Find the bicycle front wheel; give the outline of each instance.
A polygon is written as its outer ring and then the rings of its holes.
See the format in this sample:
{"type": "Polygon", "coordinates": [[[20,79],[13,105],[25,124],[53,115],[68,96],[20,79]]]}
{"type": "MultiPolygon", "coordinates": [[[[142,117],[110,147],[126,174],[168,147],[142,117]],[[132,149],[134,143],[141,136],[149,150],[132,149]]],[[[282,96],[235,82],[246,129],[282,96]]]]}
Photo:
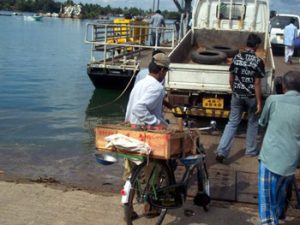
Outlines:
{"type": "Polygon", "coordinates": [[[147,196],[151,194],[155,195],[156,188],[161,188],[169,185],[173,183],[173,177],[171,172],[165,161],[153,160],[148,163],[144,162],[133,170],[132,176],[130,180],[131,184],[131,189],[129,195],[128,203],[124,204],[125,220],[127,225],[148,224],[161,224],[166,213],[166,210],[153,207],[148,203],[147,196]]]}

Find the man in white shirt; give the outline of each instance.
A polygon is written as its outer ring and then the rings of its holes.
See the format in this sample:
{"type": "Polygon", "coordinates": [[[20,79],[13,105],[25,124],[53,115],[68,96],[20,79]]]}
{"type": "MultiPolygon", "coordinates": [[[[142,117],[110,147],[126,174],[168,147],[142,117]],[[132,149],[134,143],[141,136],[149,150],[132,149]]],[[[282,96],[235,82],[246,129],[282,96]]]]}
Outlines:
{"type": "Polygon", "coordinates": [[[162,53],[158,53],[153,56],[152,60],[149,65],[149,75],[135,84],[130,95],[130,96],[126,111],[125,122],[129,122],[130,124],[140,126],[145,126],[143,125],[154,127],[158,129],[165,128],[167,124],[163,117],[163,101],[165,94],[164,88],[161,83],[164,79],[169,68],[170,60],[166,54],[162,53]]]}
{"type": "Polygon", "coordinates": [[[295,37],[296,39],[297,33],[297,27],[293,24],[295,23],[295,19],[293,18],[291,18],[290,23],[289,25],[285,26],[284,31],[284,36],[285,54],[285,63],[290,64],[292,64],[292,57],[294,53],[294,42],[293,44],[295,37]]]}
{"type": "MultiPolygon", "coordinates": [[[[125,121],[126,122],[130,123],[132,127],[151,129],[163,129],[167,127],[167,123],[163,117],[163,101],[165,94],[164,86],[160,83],[164,80],[166,74],[169,69],[170,60],[166,54],[162,53],[158,53],[153,56],[151,61],[148,67],[150,73],[144,78],[135,84],[130,94],[129,100],[127,106],[125,121]]],[[[131,162],[125,159],[124,162],[124,167],[123,180],[126,180],[131,172],[133,166],[131,162]]]]}
{"type": "MultiPolygon", "coordinates": [[[[136,85],[136,83],[145,78],[149,73],[149,69],[147,68],[142,68],[138,73],[136,76],[135,80],[134,85],[136,85]]],[[[153,50],[152,55],[152,57],[157,54],[160,53],[165,53],[159,49],[155,49],[157,50],[153,50]]],[[[164,85],[164,82],[162,82],[162,85],[164,85]]]]}

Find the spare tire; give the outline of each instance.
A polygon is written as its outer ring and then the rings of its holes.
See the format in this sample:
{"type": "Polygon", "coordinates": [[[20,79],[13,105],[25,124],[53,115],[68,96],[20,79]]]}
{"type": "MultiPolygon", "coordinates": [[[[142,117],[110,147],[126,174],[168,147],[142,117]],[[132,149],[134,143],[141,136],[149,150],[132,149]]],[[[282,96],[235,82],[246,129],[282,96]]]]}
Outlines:
{"type": "Polygon", "coordinates": [[[216,64],[220,64],[220,63],[225,61],[227,57],[228,56],[224,53],[220,51],[209,50],[205,50],[205,51],[196,52],[198,51],[192,51],[191,56],[192,60],[197,63],[202,64],[208,64],[212,65],[216,64]]]}
{"type": "Polygon", "coordinates": [[[214,46],[210,46],[207,48],[212,50],[224,52],[227,56],[229,58],[231,58],[236,55],[239,51],[239,49],[230,47],[228,46],[216,45],[212,45],[214,46]]]}

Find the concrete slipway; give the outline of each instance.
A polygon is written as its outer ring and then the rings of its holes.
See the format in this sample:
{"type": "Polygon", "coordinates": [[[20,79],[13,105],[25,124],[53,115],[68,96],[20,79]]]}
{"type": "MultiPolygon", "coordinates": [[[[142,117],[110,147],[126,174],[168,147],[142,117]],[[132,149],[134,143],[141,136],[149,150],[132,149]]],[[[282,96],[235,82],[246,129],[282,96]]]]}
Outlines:
{"type": "MultiPolygon", "coordinates": [[[[7,179],[4,172],[0,173],[0,192],[0,225],[96,225],[115,225],[124,224],[123,217],[123,211],[120,201],[120,194],[103,192],[92,193],[87,191],[71,188],[58,184],[47,183],[45,184],[20,181],[17,182],[12,179],[7,179]]],[[[193,205],[191,200],[188,200],[182,209],[170,210],[164,224],[215,225],[225,224],[230,225],[258,225],[257,204],[257,171],[258,163],[256,158],[248,158],[244,157],[245,126],[242,127],[237,136],[230,155],[225,164],[217,164],[214,158],[214,152],[219,141],[222,129],[212,134],[202,134],[202,141],[207,150],[208,156],[208,165],[212,191],[211,189],[212,196],[215,200],[211,204],[209,212],[205,213],[201,208],[193,205]],[[183,213],[185,209],[189,209],[193,211],[195,215],[187,216],[183,213]]],[[[276,57],[276,65],[278,69],[275,75],[281,75],[289,70],[300,70],[300,64],[296,63],[289,66],[282,63],[282,57],[276,57]]],[[[300,211],[291,209],[284,224],[291,225],[300,224],[300,211]]],[[[153,221],[149,220],[142,225],[153,224],[153,221]]],[[[259,134],[258,140],[261,141],[263,135],[259,134]]],[[[193,195],[193,187],[189,193],[193,195]]]]}

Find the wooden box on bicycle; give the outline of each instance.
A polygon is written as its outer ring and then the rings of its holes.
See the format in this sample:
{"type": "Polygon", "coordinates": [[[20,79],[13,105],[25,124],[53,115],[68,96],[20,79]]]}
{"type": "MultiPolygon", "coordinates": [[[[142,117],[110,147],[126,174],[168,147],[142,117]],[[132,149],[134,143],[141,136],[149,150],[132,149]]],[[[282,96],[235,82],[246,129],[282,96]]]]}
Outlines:
{"type": "Polygon", "coordinates": [[[98,125],[95,129],[95,142],[97,150],[107,152],[114,152],[118,151],[114,148],[106,148],[107,143],[105,137],[115,134],[122,134],[135,139],[145,142],[149,145],[151,149],[150,158],[164,159],[168,159],[174,156],[179,155],[182,153],[187,154],[192,154],[195,152],[194,139],[198,134],[187,130],[186,131],[172,130],[140,130],[128,127],[129,126],[111,125],[98,125]]]}

